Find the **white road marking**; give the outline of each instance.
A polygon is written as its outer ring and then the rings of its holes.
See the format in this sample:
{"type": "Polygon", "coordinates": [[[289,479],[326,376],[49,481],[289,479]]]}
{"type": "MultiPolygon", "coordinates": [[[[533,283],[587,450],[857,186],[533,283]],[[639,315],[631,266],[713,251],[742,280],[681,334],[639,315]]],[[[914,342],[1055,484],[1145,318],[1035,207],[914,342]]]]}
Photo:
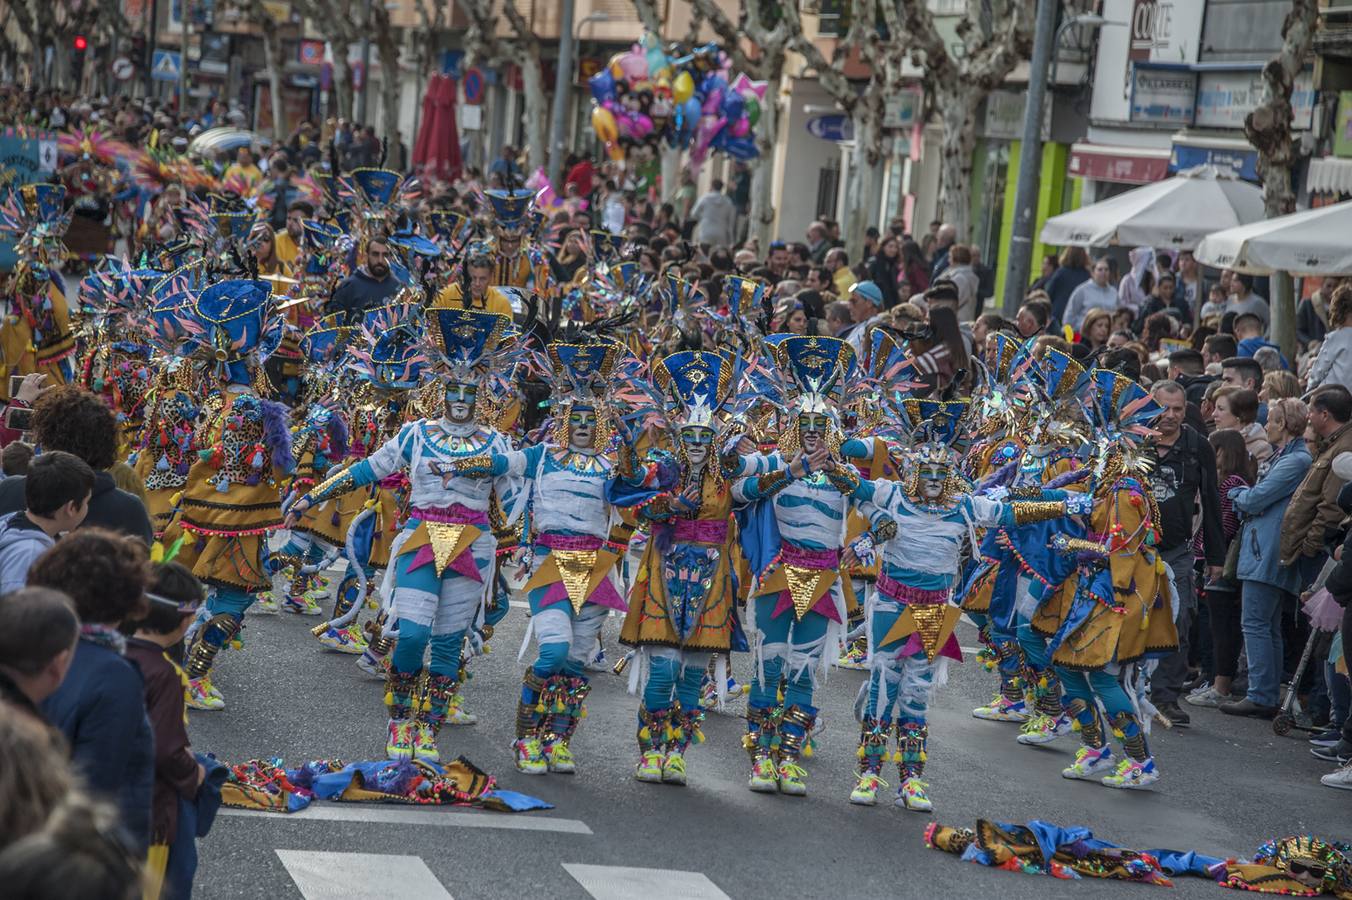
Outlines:
{"type": "Polygon", "coordinates": [[[311,821],[477,828],[551,832],[592,835],[591,829],[581,820],[540,816],[524,813],[516,814],[487,811],[479,812],[463,812],[416,808],[404,808],[371,804],[316,804],[302,812],[288,813],[222,808],[219,815],[275,818],[298,822],[311,821]]]}
{"type": "Polygon", "coordinates": [[[276,853],[305,900],[382,900],[391,896],[392,889],[397,886],[399,895],[427,900],[453,900],[452,896],[418,856],[293,850],[276,849],[276,853]]]}
{"type": "Polygon", "coordinates": [[[563,863],[563,868],[596,900],[641,900],[645,898],[660,897],[664,900],[730,900],[727,894],[702,873],[675,870],[563,863]]]}

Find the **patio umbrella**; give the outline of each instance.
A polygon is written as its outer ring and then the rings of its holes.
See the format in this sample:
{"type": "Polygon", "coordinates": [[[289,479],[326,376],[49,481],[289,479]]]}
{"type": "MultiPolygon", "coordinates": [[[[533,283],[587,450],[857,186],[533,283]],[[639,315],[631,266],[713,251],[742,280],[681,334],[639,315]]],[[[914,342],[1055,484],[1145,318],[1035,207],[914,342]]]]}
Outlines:
{"type": "Polygon", "coordinates": [[[1346,238],[1352,231],[1352,200],[1224,230],[1210,235],[1198,245],[1195,255],[1204,264],[1252,274],[1270,274],[1275,271],[1284,271],[1296,275],[1332,276],[1352,274],[1352,246],[1346,238]]]}
{"type": "Polygon", "coordinates": [[[429,145],[433,134],[432,119],[434,104],[433,94],[440,75],[434,75],[430,80],[422,102],[422,106],[419,131],[416,137],[412,155],[412,163],[415,169],[423,164],[427,158],[429,145]]]}
{"type": "Polygon", "coordinates": [[[456,120],[456,107],[455,103],[457,86],[455,80],[449,77],[441,77],[435,86],[433,118],[436,126],[429,149],[428,163],[441,178],[450,181],[459,174],[462,163],[456,120]]]}
{"type": "Polygon", "coordinates": [[[1086,246],[1141,245],[1175,250],[1192,249],[1206,236],[1218,231],[1260,220],[1264,214],[1260,189],[1212,166],[1200,166],[1159,182],[1143,186],[1104,201],[1047,219],[1039,238],[1046,244],[1086,246]]]}

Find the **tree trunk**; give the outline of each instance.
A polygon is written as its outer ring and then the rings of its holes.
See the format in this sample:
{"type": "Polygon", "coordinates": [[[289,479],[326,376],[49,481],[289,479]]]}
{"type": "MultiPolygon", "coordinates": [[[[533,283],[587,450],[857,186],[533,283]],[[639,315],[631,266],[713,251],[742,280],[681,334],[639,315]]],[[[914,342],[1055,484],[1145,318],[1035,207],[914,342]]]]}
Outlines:
{"type": "Polygon", "coordinates": [[[847,191],[849,203],[845,212],[845,238],[847,247],[862,247],[867,227],[878,224],[881,205],[882,165],[884,157],[881,118],[883,112],[882,93],[881,91],[861,97],[857,104],[853,121],[855,147],[851,161],[850,184],[847,191]]]}
{"type": "Polygon", "coordinates": [[[262,23],[262,34],[273,124],[272,128],[274,140],[280,145],[287,139],[288,135],[284,104],[282,98],[282,75],[281,42],[273,27],[271,20],[262,23]]]}
{"type": "MultiPolygon", "coordinates": [[[[399,49],[391,34],[387,32],[382,34],[377,42],[377,47],[381,68],[381,99],[382,105],[381,130],[389,148],[388,160],[398,153],[401,88],[402,82],[399,61],[399,49]]],[[[408,161],[403,160],[401,164],[407,167],[408,161]]]]}
{"type": "Polygon", "coordinates": [[[352,69],[348,59],[348,45],[344,43],[330,43],[333,57],[333,87],[334,97],[337,108],[337,116],[351,121],[353,111],[352,69]]]}
{"type": "Polygon", "coordinates": [[[941,178],[939,200],[939,217],[944,223],[954,225],[959,241],[966,241],[971,237],[968,233],[971,204],[970,185],[976,141],[976,113],[984,92],[962,84],[941,85],[936,90],[936,106],[940,112],[944,129],[941,144],[941,178]]]}
{"type": "Polygon", "coordinates": [[[548,107],[537,48],[535,53],[520,61],[524,96],[525,133],[528,146],[528,168],[527,177],[546,164],[548,107]]]}
{"type": "Polygon", "coordinates": [[[780,85],[782,74],[782,62],[775,65],[767,80],[769,85],[762,107],[760,120],[757,124],[756,146],[760,156],[750,164],[752,174],[749,193],[748,238],[756,238],[763,253],[770,242],[774,238],[776,211],[773,204],[774,180],[774,167],[773,150],[778,140],[779,120],[781,110],[780,85]]]}

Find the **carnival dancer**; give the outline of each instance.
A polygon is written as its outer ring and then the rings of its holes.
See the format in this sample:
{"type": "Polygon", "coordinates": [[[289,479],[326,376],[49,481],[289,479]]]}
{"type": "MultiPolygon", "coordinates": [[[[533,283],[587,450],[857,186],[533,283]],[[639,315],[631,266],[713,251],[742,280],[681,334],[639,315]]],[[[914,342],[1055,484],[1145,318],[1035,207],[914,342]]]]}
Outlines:
{"type": "Polygon", "coordinates": [[[225,703],[210,682],[211,668],[220,649],[235,638],[256,592],[269,583],[264,566],[267,536],[282,524],[280,486],[294,468],[286,407],[260,397],[254,389],[271,309],[269,284],[260,280],[238,279],[219,282],[202,291],[192,306],[192,326],[201,332],[192,337],[192,357],[205,362],[216,389],[203,403],[195,439],[199,457],[192,465],[173,520],[163,539],[172,544],[181,533],[185,538],[177,558],[211,589],[186,654],[190,707],[219,710],[225,703]]]}
{"type": "Polygon", "coordinates": [[[853,804],[875,804],[890,733],[895,728],[900,781],[896,804],[910,810],[927,811],[933,808],[922,779],[927,759],[928,707],[934,687],[946,683],[948,659],[962,659],[953,631],[962,612],[951,600],[959,579],[963,542],[978,527],[1013,526],[1088,510],[1087,496],[1046,491],[1035,501],[1002,503],[974,495],[959,470],[960,452],[969,402],[907,399],[902,406],[915,438],[905,481],[861,481],[854,495],[883,510],[893,526],[873,538],[880,539],[883,565],[868,610],[870,677],[861,723],[859,781],[850,798],[853,804]]]}
{"type": "MultiPolygon", "coordinates": [[[[630,589],[628,613],[621,631],[621,642],[639,649],[631,686],[642,689],[637,728],[639,758],[634,777],[643,782],[687,783],[685,754],[693,741],[701,740],[701,684],[712,655],[748,648],[737,618],[735,531],[732,515],[732,473],[716,453],[725,428],[725,408],[735,386],[733,359],[725,354],[682,350],[655,365],[651,380],[663,399],[672,451],[661,451],[653,464],[641,464],[633,444],[623,446],[619,476],[611,486],[612,501],[635,508],[650,532],[630,589]]],[[[713,678],[721,685],[729,678],[722,664],[713,678]]]]}
{"type": "Polygon", "coordinates": [[[570,742],[580,722],[590,686],[585,667],[591,657],[604,619],[612,609],[625,609],[615,569],[626,548],[629,531],[605,497],[614,466],[608,450],[614,431],[614,405],[608,395],[621,345],[604,341],[589,344],[554,342],[547,347],[547,372],[552,385],[552,431],[549,438],[520,451],[493,452],[473,468],[473,460],[460,464],[462,476],[507,476],[526,479],[525,536],[530,546],[530,575],[523,588],[531,608],[530,632],[539,647],[537,657],[524,676],[516,718],[515,763],[522,774],[573,773],[577,768],[570,742]]]}
{"type": "Polygon", "coordinates": [[[1160,775],[1147,743],[1148,710],[1143,703],[1140,661],[1169,655],[1177,647],[1172,590],[1163,561],[1156,550],[1158,518],[1154,497],[1147,480],[1148,463],[1137,446],[1162,408],[1139,385],[1117,372],[1097,369],[1091,373],[1095,390],[1093,406],[1096,454],[1092,469],[1094,505],[1084,539],[1058,535],[1052,540],[1055,551],[1074,556],[1077,571],[1045,599],[1030,625],[1049,639],[1048,647],[1082,740],[1075,762],[1061,773],[1068,778],[1100,781],[1111,788],[1141,788],[1156,782],[1160,775]],[[1115,759],[1099,710],[1101,705],[1107,717],[1106,725],[1121,742],[1126,756],[1115,759]],[[1118,681],[1125,671],[1131,692],[1118,681]]]}
{"type": "Polygon", "coordinates": [[[747,709],[748,731],[744,741],[753,765],[748,785],[751,791],[806,795],[806,772],[798,763],[818,712],[811,702],[817,678],[825,671],[824,655],[829,647],[832,662],[838,654],[846,618],[845,600],[838,579],[851,493],[858,484],[841,467],[826,465],[841,442],[837,410],[856,365],[853,350],[841,339],[813,336],[787,336],[775,345],[776,361],[788,384],[784,403],[791,416],[781,429],[777,451],[750,461],[750,472],[734,482],[733,500],[754,505],[740,536],[754,575],[746,622],[755,666],[747,709]],[[781,676],[786,679],[782,707],[777,696],[781,676]]]}
{"type": "Polygon", "coordinates": [[[292,525],[310,506],[407,470],[410,486],[410,507],[406,522],[391,551],[394,560],[383,589],[392,592],[398,640],[391,658],[385,696],[390,718],[386,751],[390,758],[439,759],[438,736],[457,689],[462,642],[480,621],[492,587],[497,543],[489,524],[489,511],[495,495],[506,506],[516,503],[518,492],[507,475],[487,480],[463,477],[458,469],[478,467],[486,456],[511,449],[503,435],[480,423],[475,411],[480,392],[488,393],[494,372],[503,370],[502,355],[515,349],[503,344],[510,322],[504,317],[476,311],[443,309],[427,311],[428,348],[444,371],[443,407],[439,416],[404,425],[397,435],[363,460],[332,476],[290,507],[287,524],[292,525]],[[424,655],[430,647],[431,659],[424,678],[424,655]]]}
{"type": "Polygon", "coordinates": [[[101,397],[116,415],[119,429],[119,456],[124,458],[139,444],[141,429],[144,423],[146,396],[152,381],[152,367],[154,318],[145,314],[152,286],[163,274],[153,269],[133,270],[115,258],[106,258],[98,269],[80,280],[80,300],[84,318],[80,338],[86,352],[80,368],[80,384],[101,397]]]}
{"type": "MultiPolygon", "coordinates": [[[[56,270],[65,251],[62,239],[71,221],[71,213],[65,210],[65,187],[56,184],[34,183],[11,189],[0,207],[0,234],[11,238],[17,261],[5,284],[3,297],[4,316],[0,326],[0,356],[7,376],[41,373],[49,376],[48,384],[57,385],[74,381],[76,342],[63,285],[56,270]]],[[[9,377],[0,382],[0,399],[9,399],[9,377]]]]}

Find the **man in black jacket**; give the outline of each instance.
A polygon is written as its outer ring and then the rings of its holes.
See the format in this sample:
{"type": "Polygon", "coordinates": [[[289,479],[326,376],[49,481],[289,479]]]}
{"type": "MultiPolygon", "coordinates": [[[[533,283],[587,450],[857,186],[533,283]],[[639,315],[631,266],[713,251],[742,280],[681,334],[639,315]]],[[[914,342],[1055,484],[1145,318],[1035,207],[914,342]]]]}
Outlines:
{"type": "Polygon", "coordinates": [[[343,325],[361,325],[366,311],[386,305],[402,286],[400,281],[392,274],[389,262],[391,250],[389,244],[381,238],[373,237],[367,240],[361,265],[334,290],[327,307],[326,313],[343,313],[343,325]]]}
{"type": "Polygon", "coordinates": [[[1177,705],[1187,676],[1190,639],[1198,608],[1193,569],[1194,522],[1200,498],[1202,516],[1201,521],[1204,554],[1210,574],[1217,575],[1223,566],[1225,552],[1214,450],[1203,436],[1184,422],[1187,405],[1185,389],[1174,381],[1158,382],[1151,392],[1164,411],[1153,425],[1159,433],[1152,443],[1157,462],[1151,480],[1159,510],[1159,541],[1155,548],[1171,571],[1179,605],[1177,620],[1179,650],[1161,661],[1152,680],[1152,701],[1158,710],[1176,726],[1188,726],[1191,718],[1177,705]]]}
{"type": "MultiPolygon", "coordinates": [[[[1339,550],[1335,555],[1338,561],[1323,585],[1343,610],[1341,628],[1344,659],[1348,658],[1349,648],[1352,648],[1352,529],[1349,530],[1339,550]]],[[[1341,739],[1333,748],[1317,747],[1311,752],[1318,758],[1339,763],[1342,768],[1321,778],[1321,784],[1338,789],[1352,790],[1352,714],[1343,721],[1341,739]]],[[[1352,482],[1343,486],[1338,497],[1338,503],[1344,512],[1352,516],[1352,482]]],[[[1336,473],[1339,463],[1336,459],[1332,466],[1336,473]]]]}
{"type": "MultiPolygon", "coordinates": [[[[100,527],[140,538],[149,546],[153,541],[153,529],[145,507],[139,498],[118,488],[108,471],[118,460],[118,428],[115,414],[93,393],[73,385],[65,385],[48,390],[36,403],[33,414],[33,439],[42,452],[57,450],[71,453],[83,460],[95,471],[95,482],[83,527],[100,527]]],[[[0,516],[25,509],[25,477],[15,476],[0,481],[0,516]]]]}

